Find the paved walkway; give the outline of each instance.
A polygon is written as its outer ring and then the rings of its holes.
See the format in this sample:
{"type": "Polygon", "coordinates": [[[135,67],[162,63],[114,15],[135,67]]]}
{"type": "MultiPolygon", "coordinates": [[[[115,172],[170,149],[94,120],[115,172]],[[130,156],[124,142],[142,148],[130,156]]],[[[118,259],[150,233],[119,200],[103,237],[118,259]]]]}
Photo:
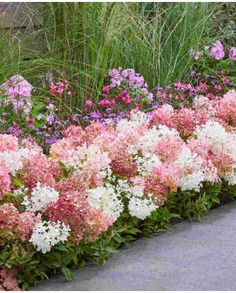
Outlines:
{"type": "Polygon", "coordinates": [[[129,244],[126,248],[120,249],[118,253],[111,256],[105,265],[90,265],[75,272],[73,281],[69,282],[60,274],[50,279],[31,289],[34,290],[102,290],[155,290],[159,291],[166,290],[236,290],[236,202],[232,202],[213,210],[203,218],[201,222],[183,222],[174,226],[169,232],[159,233],[153,238],[143,238],[134,242],[129,244]]]}

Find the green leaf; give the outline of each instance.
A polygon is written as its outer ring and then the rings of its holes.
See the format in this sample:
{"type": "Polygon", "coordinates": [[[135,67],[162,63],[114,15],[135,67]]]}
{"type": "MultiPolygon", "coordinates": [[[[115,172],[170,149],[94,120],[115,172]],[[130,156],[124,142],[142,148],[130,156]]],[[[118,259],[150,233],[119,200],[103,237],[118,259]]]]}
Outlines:
{"type": "Polygon", "coordinates": [[[14,177],[13,177],[12,181],[13,185],[17,186],[15,187],[20,187],[24,186],[24,182],[18,178],[14,177]]]}
{"type": "Polygon", "coordinates": [[[67,280],[71,281],[73,279],[73,275],[71,271],[66,267],[64,267],[63,266],[62,271],[67,279],[67,280]]]}
{"type": "Polygon", "coordinates": [[[55,249],[63,252],[67,252],[68,251],[67,247],[63,244],[58,244],[60,245],[57,245],[53,248],[55,249]]]}

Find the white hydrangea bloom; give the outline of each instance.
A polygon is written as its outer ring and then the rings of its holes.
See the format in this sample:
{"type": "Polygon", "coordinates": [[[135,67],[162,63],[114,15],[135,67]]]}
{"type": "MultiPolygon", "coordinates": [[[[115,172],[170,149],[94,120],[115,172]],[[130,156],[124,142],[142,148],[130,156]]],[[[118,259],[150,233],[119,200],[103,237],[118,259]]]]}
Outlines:
{"type": "Polygon", "coordinates": [[[27,210],[30,210],[35,212],[38,211],[44,210],[50,203],[56,203],[59,197],[59,193],[53,188],[46,186],[42,186],[40,182],[38,182],[35,188],[34,187],[32,191],[30,197],[25,197],[23,203],[26,207],[27,210]]]}
{"type": "Polygon", "coordinates": [[[33,244],[37,251],[41,251],[43,253],[49,252],[53,246],[59,243],[60,242],[65,242],[69,236],[70,228],[63,223],[59,222],[60,221],[55,222],[51,222],[43,221],[43,222],[36,224],[33,230],[31,237],[28,241],[33,244]]]}
{"type": "Polygon", "coordinates": [[[80,146],[73,150],[66,150],[67,154],[65,158],[61,159],[61,160],[67,167],[71,167],[75,168],[76,172],[79,172],[84,170],[85,169],[89,170],[93,170],[99,173],[101,173],[101,176],[106,176],[106,175],[109,171],[111,161],[108,153],[101,150],[100,147],[95,144],[88,145],[84,144],[80,146]]]}
{"type": "Polygon", "coordinates": [[[132,185],[131,192],[131,196],[130,196],[129,197],[130,199],[132,195],[134,197],[142,198],[140,197],[143,197],[144,193],[144,186],[136,184],[133,186],[132,185]]]}
{"type": "Polygon", "coordinates": [[[193,109],[197,109],[207,106],[209,104],[210,100],[206,97],[202,95],[198,95],[194,97],[192,105],[193,107],[193,109]]]}
{"type": "Polygon", "coordinates": [[[122,133],[128,133],[136,129],[147,122],[149,118],[148,117],[145,113],[139,111],[137,112],[131,112],[131,119],[121,119],[117,124],[116,128],[117,132],[122,133]]]}
{"type": "Polygon", "coordinates": [[[32,150],[25,148],[20,148],[16,151],[5,151],[0,153],[0,162],[3,162],[8,168],[11,174],[14,176],[18,170],[22,169],[24,160],[29,158],[37,153],[39,151],[36,149],[30,149],[32,150]]]}
{"type": "Polygon", "coordinates": [[[127,180],[125,180],[119,179],[116,184],[116,191],[120,196],[123,192],[125,195],[125,196],[129,197],[131,192],[131,188],[130,185],[127,180]]]}
{"type": "Polygon", "coordinates": [[[138,142],[136,145],[130,146],[128,150],[129,154],[134,155],[136,155],[140,150],[144,156],[150,154],[161,139],[162,138],[167,135],[179,135],[178,131],[174,129],[170,129],[166,126],[164,125],[160,125],[157,127],[153,127],[147,131],[146,132],[145,134],[140,137],[138,142]]]}
{"type": "Polygon", "coordinates": [[[118,219],[124,208],[122,201],[119,194],[115,188],[115,187],[110,184],[106,184],[105,186],[100,186],[93,189],[89,189],[88,192],[88,199],[89,203],[91,206],[101,210],[102,211],[107,215],[113,217],[114,221],[118,219]]]}
{"type": "Polygon", "coordinates": [[[157,167],[161,165],[162,163],[160,159],[157,155],[153,154],[147,154],[143,157],[137,156],[134,157],[134,161],[135,161],[137,165],[137,169],[140,174],[142,175],[146,175],[150,173],[154,167],[157,167]]]}
{"type": "Polygon", "coordinates": [[[14,176],[18,170],[22,169],[23,165],[23,159],[28,157],[30,154],[30,150],[23,148],[18,149],[20,150],[14,151],[5,151],[0,153],[0,161],[4,163],[8,168],[11,174],[14,176]]]}
{"type": "Polygon", "coordinates": [[[231,172],[228,172],[227,175],[226,173],[224,178],[228,183],[230,185],[236,185],[236,163],[234,163],[232,167],[232,168],[231,172]]]}
{"type": "Polygon", "coordinates": [[[204,180],[204,173],[200,170],[199,170],[185,176],[181,176],[180,181],[180,186],[181,190],[185,191],[186,190],[192,190],[199,191],[202,185],[202,183],[204,180]]]}
{"type": "Polygon", "coordinates": [[[212,151],[221,151],[225,142],[226,142],[229,137],[229,134],[228,134],[223,126],[217,122],[212,121],[208,121],[206,124],[200,127],[198,126],[195,131],[194,133],[198,138],[206,143],[210,143],[212,151]]]}
{"type": "Polygon", "coordinates": [[[196,170],[200,170],[202,168],[203,160],[200,156],[195,153],[192,152],[189,147],[186,146],[185,145],[175,161],[174,160],[174,164],[183,170],[188,169],[196,170]]]}
{"type": "Polygon", "coordinates": [[[223,146],[223,150],[222,150],[224,154],[229,155],[236,163],[236,133],[234,132],[235,133],[230,133],[228,134],[228,138],[226,142],[225,142],[223,146]]]}
{"type": "Polygon", "coordinates": [[[143,199],[142,198],[133,196],[129,201],[129,202],[128,206],[130,215],[138,218],[143,220],[149,216],[150,216],[152,212],[158,208],[158,206],[154,204],[152,200],[147,198],[143,199]]]}
{"type": "Polygon", "coordinates": [[[131,116],[130,121],[142,124],[148,122],[149,118],[147,114],[143,112],[139,111],[131,111],[130,114],[131,116]]]}

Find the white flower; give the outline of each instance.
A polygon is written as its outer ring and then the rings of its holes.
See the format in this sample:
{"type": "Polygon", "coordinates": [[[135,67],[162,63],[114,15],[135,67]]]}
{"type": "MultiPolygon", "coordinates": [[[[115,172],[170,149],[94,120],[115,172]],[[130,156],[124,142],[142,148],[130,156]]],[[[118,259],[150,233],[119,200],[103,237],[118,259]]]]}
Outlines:
{"type": "Polygon", "coordinates": [[[145,113],[138,111],[136,112],[131,112],[131,119],[121,119],[117,124],[116,128],[119,133],[128,133],[133,130],[133,131],[139,127],[147,122],[149,118],[148,117],[145,113]]]}
{"type": "Polygon", "coordinates": [[[139,111],[131,111],[130,114],[131,116],[130,121],[142,124],[146,123],[149,119],[148,115],[146,113],[139,111]]]}
{"type": "Polygon", "coordinates": [[[121,199],[120,198],[119,194],[113,186],[109,184],[104,185],[106,186],[102,186],[92,189],[88,190],[88,200],[90,205],[102,211],[107,215],[113,217],[114,221],[118,219],[123,210],[123,204],[121,199]]]}
{"type": "Polygon", "coordinates": [[[207,97],[200,95],[199,96],[195,96],[193,100],[193,109],[196,109],[207,106],[208,105],[210,101],[207,97]]]}
{"type": "Polygon", "coordinates": [[[162,164],[161,161],[157,155],[153,154],[145,154],[143,157],[137,156],[134,157],[134,161],[135,161],[137,165],[137,169],[140,174],[142,175],[146,175],[151,172],[154,167],[157,167],[161,165],[162,164]]]}
{"type": "Polygon", "coordinates": [[[232,167],[232,170],[226,174],[225,174],[224,178],[228,183],[230,185],[235,185],[236,183],[236,163],[234,163],[232,167]]]}
{"type": "Polygon", "coordinates": [[[25,197],[23,203],[26,207],[27,210],[35,211],[39,211],[43,210],[51,203],[53,203],[57,201],[59,197],[59,193],[53,188],[46,186],[42,186],[40,182],[38,182],[35,188],[32,190],[31,195],[30,197],[25,197]]]}
{"type": "Polygon", "coordinates": [[[173,163],[181,169],[180,184],[180,188],[183,190],[194,190],[199,191],[203,181],[205,180],[205,177],[203,171],[203,159],[198,155],[192,152],[186,145],[173,163]]]}
{"type": "Polygon", "coordinates": [[[125,180],[119,179],[116,184],[116,189],[117,195],[118,193],[120,197],[122,193],[127,197],[129,196],[131,192],[131,188],[127,180],[125,180]]]}
{"type": "Polygon", "coordinates": [[[184,147],[180,153],[177,158],[173,163],[184,171],[186,169],[196,170],[200,170],[202,168],[203,160],[200,156],[195,153],[192,152],[189,147],[184,146],[184,147]]]}
{"type": "Polygon", "coordinates": [[[100,173],[102,177],[106,176],[109,172],[110,164],[111,161],[108,153],[101,150],[100,147],[95,144],[92,144],[88,146],[85,144],[81,146],[80,146],[73,150],[66,150],[66,154],[65,158],[60,159],[66,166],[75,168],[77,173],[82,171],[85,169],[100,173]]]}
{"type": "Polygon", "coordinates": [[[36,224],[33,230],[33,232],[30,239],[29,240],[34,246],[37,250],[37,251],[41,251],[43,253],[49,252],[53,246],[60,242],[65,242],[69,236],[70,228],[63,223],[59,222],[48,222],[44,221],[41,223],[36,224]]]}
{"type": "Polygon", "coordinates": [[[18,170],[22,169],[23,165],[24,159],[29,159],[29,157],[33,155],[38,151],[34,150],[30,150],[26,148],[21,148],[16,151],[5,151],[0,153],[0,162],[3,162],[8,168],[11,174],[14,176],[18,170]]]}
{"type": "Polygon", "coordinates": [[[222,151],[223,146],[229,137],[229,134],[228,134],[223,126],[217,122],[212,121],[208,121],[206,124],[200,127],[198,126],[193,134],[197,135],[198,139],[199,139],[206,143],[210,143],[211,144],[211,148],[213,152],[222,151]]]}
{"type": "Polygon", "coordinates": [[[179,135],[179,133],[174,129],[170,129],[166,126],[164,125],[160,125],[157,127],[153,127],[147,131],[144,135],[140,136],[139,139],[138,143],[129,147],[128,152],[129,154],[134,155],[141,151],[144,156],[149,154],[152,153],[157,144],[164,136],[169,135],[179,135]]]}
{"type": "Polygon", "coordinates": [[[128,206],[130,215],[138,218],[143,220],[149,216],[150,216],[152,212],[158,208],[158,206],[154,204],[150,197],[150,199],[144,198],[146,199],[142,199],[138,197],[133,196],[129,201],[129,202],[128,206]]]}
{"type": "Polygon", "coordinates": [[[185,191],[186,190],[192,190],[199,191],[202,185],[202,183],[204,180],[204,173],[200,170],[199,170],[185,176],[181,176],[180,181],[180,186],[181,190],[185,191]]]}

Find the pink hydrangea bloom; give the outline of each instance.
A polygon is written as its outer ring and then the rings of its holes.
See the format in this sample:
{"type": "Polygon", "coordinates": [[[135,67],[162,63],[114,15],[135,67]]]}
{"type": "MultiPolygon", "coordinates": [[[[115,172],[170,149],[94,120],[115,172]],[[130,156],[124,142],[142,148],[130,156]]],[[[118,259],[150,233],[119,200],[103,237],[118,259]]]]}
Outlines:
{"type": "Polygon", "coordinates": [[[173,127],[173,123],[174,113],[175,115],[173,107],[169,105],[164,105],[153,112],[150,118],[150,127],[154,126],[152,125],[157,125],[162,124],[167,126],[168,127],[173,127]]]}
{"type": "Polygon", "coordinates": [[[11,135],[5,134],[0,134],[0,152],[9,151],[17,151],[18,149],[18,138],[11,135]]]}
{"type": "Polygon", "coordinates": [[[5,196],[5,192],[10,190],[11,184],[11,180],[8,169],[7,168],[4,164],[0,163],[0,200],[2,200],[5,196]]]}
{"type": "Polygon", "coordinates": [[[0,291],[21,291],[21,289],[19,287],[18,282],[16,278],[16,271],[15,271],[12,269],[10,270],[6,268],[0,268],[0,291]]]}
{"type": "Polygon", "coordinates": [[[173,119],[174,123],[174,127],[183,135],[186,136],[190,136],[192,133],[194,129],[195,125],[195,113],[193,110],[185,108],[183,108],[176,112],[174,117],[173,119]]]}
{"type": "Polygon", "coordinates": [[[183,140],[178,136],[174,135],[166,135],[157,145],[155,149],[155,153],[166,163],[169,163],[175,160],[182,150],[185,144],[183,140]]]}

